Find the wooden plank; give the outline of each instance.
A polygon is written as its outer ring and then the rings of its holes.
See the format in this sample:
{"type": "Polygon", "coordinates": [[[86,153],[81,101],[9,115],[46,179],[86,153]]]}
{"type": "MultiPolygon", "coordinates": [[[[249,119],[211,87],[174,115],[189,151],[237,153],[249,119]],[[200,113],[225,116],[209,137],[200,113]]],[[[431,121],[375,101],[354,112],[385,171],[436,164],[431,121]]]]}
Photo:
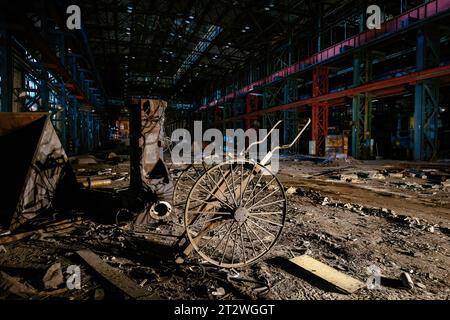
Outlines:
{"type": "Polygon", "coordinates": [[[311,257],[307,255],[304,255],[293,258],[289,260],[304,270],[317,276],[331,284],[346,293],[350,294],[361,288],[366,284],[341,272],[311,257]]]}
{"type": "Polygon", "coordinates": [[[7,244],[15,242],[29,237],[34,235],[41,234],[47,234],[47,236],[54,234],[69,233],[74,230],[77,225],[81,224],[81,218],[77,218],[73,220],[69,219],[51,224],[43,228],[36,230],[29,231],[21,233],[4,236],[0,237],[0,244],[7,244]]]}
{"type": "Polygon", "coordinates": [[[160,298],[152,294],[151,294],[128,277],[106,263],[96,254],[89,250],[81,250],[76,252],[83,260],[105,279],[128,295],[132,298],[139,300],[154,300],[160,298]]]}

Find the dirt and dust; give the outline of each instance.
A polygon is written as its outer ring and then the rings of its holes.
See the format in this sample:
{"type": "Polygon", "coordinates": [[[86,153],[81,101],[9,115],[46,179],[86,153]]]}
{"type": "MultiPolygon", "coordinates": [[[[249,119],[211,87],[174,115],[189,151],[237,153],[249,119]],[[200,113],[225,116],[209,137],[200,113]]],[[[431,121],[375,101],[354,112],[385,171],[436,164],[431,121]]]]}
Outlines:
{"type": "MultiPolygon", "coordinates": [[[[0,270],[34,288],[42,294],[25,296],[34,299],[127,299],[126,295],[85,264],[75,252],[81,249],[89,249],[95,252],[107,263],[133,280],[136,284],[163,299],[450,299],[450,194],[448,188],[449,169],[446,165],[405,164],[397,162],[364,162],[316,164],[298,161],[282,161],[279,177],[288,192],[288,209],[283,234],[269,254],[254,264],[242,269],[221,269],[210,265],[195,256],[180,265],[175,263],[174,239],[169,237],[164,240],[130,232],[127,225],[102,225],[85,217],[82,224],[72,234],[59,234],[42,238],[34,237],[4,245],[0,253],[0,270]],[[374,265],[381,270],[381,288],[375,289],[363,288],[350,295],[344,294],[319,279],[303,273],[287,260],[301,254],[307,254],[365,283],[369,276],[367,268],[374,265]],[[68,290],[63,283],[56,295],[45,291],[42,279],[49,267],[58,261],[65,272],[69,264],[81,267],[81,290],[68,290]],[[415,285],[411,290],[403,287],[400,280],[402,273],[408,273],[415,285]]],[[[165,227],[156,225],[154,232],[163,232],[165,227]]],[[[2,297],[9,296],[9,292],[0,290],[2,297]]]]}

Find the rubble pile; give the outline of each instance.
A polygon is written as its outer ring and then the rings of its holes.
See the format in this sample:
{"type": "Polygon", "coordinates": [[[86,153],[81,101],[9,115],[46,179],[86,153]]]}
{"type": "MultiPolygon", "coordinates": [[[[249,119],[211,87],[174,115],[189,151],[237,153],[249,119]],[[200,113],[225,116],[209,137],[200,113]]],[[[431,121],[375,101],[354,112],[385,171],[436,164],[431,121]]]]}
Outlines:
{"type": "Polygon", "coordinates": [[[400,224],[406,225],[410,227],[418,228],[422,230],[426,230],[433,233],[436,230],[442,230],[443,233],[450,234],[450,229],[434,224],[429,223],[424,219],[420,219],[416,217],[412,217],[395,213],[395,211],[387,208],[372,207],[351,203],[345,203],[337,201],[334,201],[322,195],[319,191],[306,190],[298,187],[295,194],[311,199],[315,203],[322,206],[326,206],[348,210],[361,215],[367,215],[385,218],[400,224]]]}

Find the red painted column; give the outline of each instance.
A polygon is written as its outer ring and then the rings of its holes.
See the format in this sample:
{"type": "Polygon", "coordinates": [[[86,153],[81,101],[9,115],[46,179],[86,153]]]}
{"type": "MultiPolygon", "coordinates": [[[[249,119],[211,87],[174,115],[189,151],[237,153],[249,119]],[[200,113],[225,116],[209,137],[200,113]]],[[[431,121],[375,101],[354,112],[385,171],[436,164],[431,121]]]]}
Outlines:
{"type": "MultiPolygon", "coordinates": [[[[312,104],[312,140],[314,140],[316,144],[316,155],[324,155],[325,147],[325,139],[328,132],[328,122],[329,118],[328,107],[328,102],[318,102],[312,104]]],[[[318,67],[313,70],[312,92],[312,96],[315,97],[320,96],[329,92],[329,72],[327,67],[318,67]]]]}

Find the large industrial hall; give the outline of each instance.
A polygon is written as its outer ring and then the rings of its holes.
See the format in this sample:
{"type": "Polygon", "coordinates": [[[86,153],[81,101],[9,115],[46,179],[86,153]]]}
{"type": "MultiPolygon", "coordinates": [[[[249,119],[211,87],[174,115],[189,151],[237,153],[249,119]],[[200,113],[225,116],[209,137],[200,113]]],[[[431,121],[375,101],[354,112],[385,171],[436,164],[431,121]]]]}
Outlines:
{"type": "Polygon", "coordinates": [[[0,2],[0,300],[124,300],[167,300],[187,302],[170,310],[171,318],[219,316],[236,308],[234,314],[275,315],[280,300],[449,300],[450,292],[450,0],[182,0],[17,0],[0,2]],[[189,302],[227,303],[228,309],[191,307],[189,302]],[[229,301],[252,301],[248,311],[229,301]]]}

